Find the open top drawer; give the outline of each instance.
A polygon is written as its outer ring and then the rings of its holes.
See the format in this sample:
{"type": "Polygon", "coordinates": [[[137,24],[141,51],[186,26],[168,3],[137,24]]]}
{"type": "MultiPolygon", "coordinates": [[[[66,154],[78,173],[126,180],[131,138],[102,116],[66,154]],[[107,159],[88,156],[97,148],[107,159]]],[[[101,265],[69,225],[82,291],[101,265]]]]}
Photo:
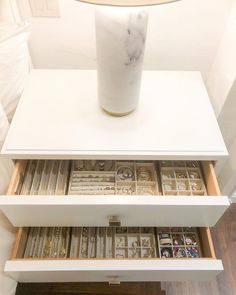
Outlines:
{"type": "MultiPolygon", "coordinates": [[[[223,268],[221,260],[216,259],[209,228],[197,228],[198,243],[191,247],[199,248],[200,258],[191,258],[187,255],[183,258],[176,258],[174,253],[171,258],[162,258],[160,252],[163,247],[169,247],[176,248],[176,244],[171,246],[161,245],[161,236],[163,239],[167,237],[160,233],[161,228],[154,228],[153,243],[155,249],[150,256],[141,254],[139,258],[133,258],[129,257],[121,259],[114,255],[110,258],[110,248],[115,249],[116,253],[121,253],[120,242],[121,244],[125,228],[123,228],[123,234],[117,234],[116,229],[118,228],[113,228],[114,236],[112,241],[111,236],[106,236],[105,245],[106,252],[109,256],[99,254],[99,245],[101,245],[101,237],[96,235],[94,253],[91,247],[93,241],[89,235],[88,250],[86,258],[78,254],[78,258],[72,254],[77,246],[83,256],[84,239],[81,243],[76,242],[73,232],[74,228],[60,228],[69,230],[67,249],[63,257],[57,258],[52,258],[52,256],[45,258],[23,258],[28,250],[35,253],[35,248],[42,249],[41,253],[45,253],[45,247],[51,247],[53,253],[60,256],[62,242],[58,242],[57,247],[53,247],[56,242],[56,236],[54,235],[55,240],[51,239],[49,244],[47,235],[45,241],[37,237],[32,248],[32,242],[28,245],[29,234],[29,229],[25,228],[20,228],[18,232],[16,242],[12,254],[11,260],[7,261],[5,267],[5,272],[18,281],[23,282],[74,282],[72,281],[81,282],[103,282],[118,283],[124,281],[187,281],[210,280],[223,270],[223,268]]],[[[140,246],[140,253],[147,250],[147,238],[152,238],[151,230],[147,235],[147,228],[137,228],[133,229],[128,227],[128,231],[132,230],[132,234],[127,234],[127,244],[132,250],[137,252],[140,246]],[[136,243],[135,247],[129,246],[129,238],[133,242],[136,236],[135,229],[141,232],[140,244],[136,243]]],[[[90,228],[90,231],[94,230],[97,234],[99,228],[90,228]]],[[[175,228],[170,238],[174,241],[175,228]]],[[[182,228],[184,237],[191,234],[185,234],[182,228]]],[[[86,228],[76,228],[82,231],[86,228]]],[[[59,228],[53,228],[56,232],[59,228]]],[[[42,231],[47,229],[41,228],[42,231]]]]}
{"type": "Polygon", "coordinates": [[[95,225],[100,226],[116,225],[129,226],[182,226],[186,225],[193,226],[214,226],[230,204],[227,197],[221,196],[212,163],[207,161],[201,163],[193,161],[164,161],[156,162],[148,161],[113,162],[115,168],[111,168],[109,161],[54,161],[34,160],[36,161],[18,161],[10,183],[7,195],[0,197],[0,208],[5,214],[14,226],[74,226],[78,225],[91,226],[95,225]],[[83,166],[85,162],[95,167],[93,171],[87,171],[83,166]],[[38,173],[40,166],[43,172],[47,163],[51,168],[50,172],[38,173]],[[103,171],[95,171],[97,167],[103,171]],[[101,183],[101,177],[106,181],[101,183]],[[109,171],[104,172],[106,166],[109,171]],[[54,183],[51,187],[47,183],[54,183]]]}

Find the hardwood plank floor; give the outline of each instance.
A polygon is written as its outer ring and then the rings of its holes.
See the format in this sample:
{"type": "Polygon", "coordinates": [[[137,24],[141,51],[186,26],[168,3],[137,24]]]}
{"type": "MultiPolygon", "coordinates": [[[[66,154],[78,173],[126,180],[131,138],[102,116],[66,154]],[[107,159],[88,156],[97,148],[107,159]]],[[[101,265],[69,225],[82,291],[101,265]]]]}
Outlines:
{"type": "Polygon", "coordinates": [[[166,291],[166,295],[236,295],[236,204],[232,204],[225,214],[217,224],[211,231],[217,258],[222,259],[224,267],[224,271],[220,274],[211,282],[191,283],[190,282],[172,283],[162,282],[162,289],[166,291]]]}
{"type": "MultiPolygon", "coordinates": [[[[236,295],[236,204],[232,204],[224,215],[212,231],[212,235],[217,257],[223,259],[224,270],[217,278],[210,282],[193,283],[187,282],[178,282],[172,283],[162,282],[162,290],[166,290],[166,294],[167,295],[236,295]]],[[[124,283],[119,287],[110,287],[105,283],[88,284],[86,283],[54,283],[50,284],[18,284],[16,295],[56,295],[73,295],[77,294],[82,295],[97,294],[110,295],[164,295],[165,293],[160,291],[160,283],[124,283]]]]}
{"type": "Polygon", "coordinates": [[[74,294],[83,295],[90,295],[94,294],[101,295],[165,295],[165,291],[161,291],[161,284],[159,283],[133,282],[135,283],[123,283],[119,286],[109,286],[108,283],[61,283],[29,284],[19,284],[17,288],[17,295],[76,295],[74,294]]]}

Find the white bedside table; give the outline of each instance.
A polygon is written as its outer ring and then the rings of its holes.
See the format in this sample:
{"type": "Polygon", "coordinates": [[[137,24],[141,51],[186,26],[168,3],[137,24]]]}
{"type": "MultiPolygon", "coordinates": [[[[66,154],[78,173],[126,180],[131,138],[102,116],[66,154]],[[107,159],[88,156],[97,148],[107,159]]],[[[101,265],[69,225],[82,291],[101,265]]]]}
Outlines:
{"type": "Polygon", "coordinates": [[[109,116],[98,107],[97,100],[96,72],[85,70],[32,70],[28,82],[19,104],[2,150],[2,154],[18,161],[6,196],[0,196],[0,208],[15,226],[108,226],[110,216],[118,216],[122,226],[201,226],[200,232],[204,254],[204,258],[194,259],[127,259],[122,260],[106,259],[63,259],[45,260],[20,259],[27,236],[27,230],[20,227],[11,260],[7,261],[5,271],[14,278],[22,282],[51,281],[109,281],[115,279],[122,281],[150,281],[207,280],[213,277],[223,269],[221,261],[216,259],[208,226],[214,226],[229,205],[228,198],[220,194],[212,162],[228,155],[200,74],[196,72],[158,72],[154,71],[144,72],[140,103],[138,109],[128,116],[120,118],[109,116]],[[205,179],[208,196],[121,196],[117,195],[101,196],[48,196],[17,196],[17,188],[25,171],[26,159],[102,159],[125,160],[202,160],[202,168],[205,179]]]}

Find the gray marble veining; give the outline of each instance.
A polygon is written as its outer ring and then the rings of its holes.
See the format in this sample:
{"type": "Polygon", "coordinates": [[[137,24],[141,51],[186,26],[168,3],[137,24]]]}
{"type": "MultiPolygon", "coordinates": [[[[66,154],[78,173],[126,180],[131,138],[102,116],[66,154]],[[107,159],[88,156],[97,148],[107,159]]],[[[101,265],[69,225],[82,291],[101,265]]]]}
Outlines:
{"type": "Polygon", "coordinates": [[[110,112],[121,114],[131,112],[137,105],[139,96],[143,61],[147,28],[148,14],[148,10],[143,8],[104,7],[100,7],[96,9],[96,27],[97,59],[98,81],[98,95],[101,107],[110,112]]]}

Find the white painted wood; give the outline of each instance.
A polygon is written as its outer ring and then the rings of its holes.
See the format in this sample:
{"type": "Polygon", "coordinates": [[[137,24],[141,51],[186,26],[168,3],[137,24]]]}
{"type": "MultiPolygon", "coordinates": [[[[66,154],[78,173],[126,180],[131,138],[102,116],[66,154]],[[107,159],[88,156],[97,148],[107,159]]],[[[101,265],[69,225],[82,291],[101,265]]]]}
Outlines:
{"type": "Polygon", "coordinates": [[[236,203],[236,192],[234,192],[234,194],[230,197],[232,198],[230,198],[232,203],[236,203]]]}
{"type": "Polygon", "coordinates": [[[14,226],[82,226],[108,226],[110,216],[119,216],[122,226],[184,226],[214,226],[229,206],[230,205],[228,197],[209,196],[120,196],[115,196],[0,196],[0,208],[8,218],[14,226]]]}
{"type": "Polygon", "coordinates": [[[60,17],[59,3],[58,0],[29,0],[31,11],[33,17],[60,17]]]}
{"type": "Polygon", "coordinates": [[[231,198],[231,202],[234,203],[236,203],[236,196],[232,196],[231,198]]]}
{"type": "Polygon", "coordinates": [[[171,259],[127,260],[60,260],[27,260],[29,261],[17,260],[7,261],[5,267],[5,273],[20,282],[93,282],[108,282],[115,279],[122,282],[127,281],[207,281],[213,278],[223,270],[223,266],[221,260],[211,259],[171,259]]]}
{"type": "Polygon", "coordinates": [[[97,94],[96,71],[82,70],[33,70],[29,76],[28,83],[19,104],[1,153],[13,158],[88,158],[105,159],[109,158],[118,159],[176,159],[215,160],[228,154],[220,132],[215,116],[200,74],[196,72],[171,72],[145,71],[143,75],[139,107],[130,115],[123,117],[112,117],[103,112],[98,105],[97,94]]]}

